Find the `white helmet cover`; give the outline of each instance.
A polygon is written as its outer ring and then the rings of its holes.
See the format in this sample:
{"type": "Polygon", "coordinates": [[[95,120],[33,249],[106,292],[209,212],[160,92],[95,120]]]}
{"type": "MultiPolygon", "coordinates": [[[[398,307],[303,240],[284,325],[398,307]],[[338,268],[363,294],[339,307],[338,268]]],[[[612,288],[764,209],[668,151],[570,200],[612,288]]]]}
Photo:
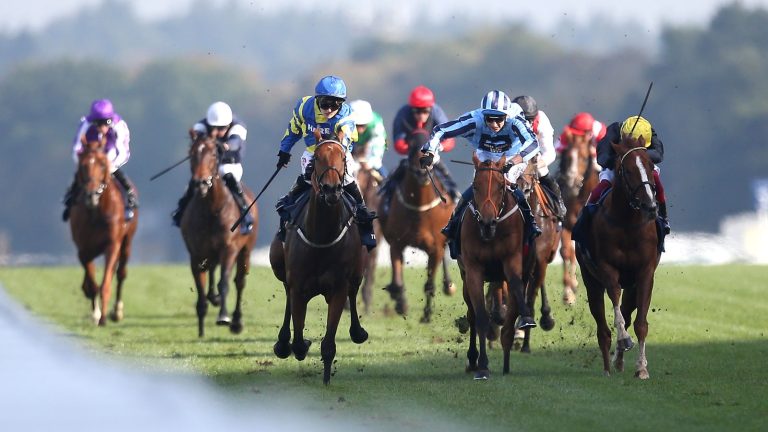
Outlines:
{"type": "Polygon", "coordinates": [[[370,124],[373,120],[373,113],[372,108],[370,103],[364,100],[356,100],[351,102],[350,101],[350,105],[355,123],[359,125],[370,124]]]}
{"type": "Polygon", "coordinates": [[[227,126],[231,124],[233,120],[233,114],[229,104],[219,101],[214,103],[208,108],[206,118],[207,123],[211,126],[227,126]]]}

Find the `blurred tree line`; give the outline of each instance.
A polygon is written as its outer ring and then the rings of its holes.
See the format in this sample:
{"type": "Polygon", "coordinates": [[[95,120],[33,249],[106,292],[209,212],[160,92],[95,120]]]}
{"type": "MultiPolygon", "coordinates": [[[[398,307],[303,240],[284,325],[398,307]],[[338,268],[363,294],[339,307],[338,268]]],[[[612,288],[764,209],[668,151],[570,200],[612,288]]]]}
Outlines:
{"type": "MultiPolygon", "coordinates": [[[[423,83],[431,87],[450,118],[477,107],[485,92],[498,87],[511,95],[532,94],[550,117],[557,133],[576,111],[591,111],[599,121],[618,121],[638,111],[649,80],[655,83],[645,114],[665,141],[666,155],[662,168],[674,230],[716,230],[723,215],[752,209],[750,180],[768,174],[768,152],[762,142],[768,134],[768,12],[734,5],[721,9],[706,28],[667,28],[662,36],[660,57],[651,59],[645,50],[627,48],[603,56],[560,46],[556,40],[536,35],[518,25],[479,31],[448,39],[395,42],[362,38],[349,48],[349,56],[313,66],[297,78],[269,79],[260,66],[202,52],[158,59],[152,55],[153,34],[136,34],[101,24],[82,24],[89,34],[121,35],[136,45],[136,61],[128,65],[96,56],[116,41],[110,37],[83,39],[83,50],[65,58],[41,60],[22,50],[16,54],[27,61],[11,64],[0,55],[0,130],[4,131],[0,172],[4,203],[0,208],[0,235],[14,252],[68,254],[73,250],[67,225],[60,222],[62,196],[74,173],[70,147],[81,115],[85,115],[92,99],[109,96],[131,129],[131,160],[124,168],[140,190],[141,214],[135,256],[142,261],[182,260],[187,255],[177,229],[171,226],[170,215],[190,176],[185,165],[150,183],[148,177],[186,156],[188,128],[203,116],[210,102],[226,100],[248,126],[244,181],[253,189],[259,189],[274,170],[277,150],[294,103],[301,96],[311,94],[318,77],[331,72],[346,79],[351,99],[369,99],[391,129],[391,120],[413,86],[423,83]],[[105,44],[88,55],[88,44],[105,44]]],[[[298,170],[298,149],[294,149],[294,160],[260,199],[259,245],[267,245],[278,224],[272,203],[289,188],[298,170]]],[[[298,45],[295,51],[264,43],[254,32],[231,46],[271,46],[282,53],[263,61],[311,64],[298,45]]],[[[177,34],[178,45],[205,29],[207,18],[194,9],[186,18],[161,30],[177,34]]],[[[472,171],[460,165],[449,164],[461,186],[469,183],[472,171]]],[[[471,151],[464,142],[447,158],[469,160],[471,151]]],[[[32,53],[41,40],[20,34],[11,45],[18,47],[22,38],[32,53]]],[[[9,40],[0,38],[0,53],[8,55],[9,40]]],[[[384,163],[393,168],[399,158],[390,152],[384,163]]],[[[60,43],[63,33],[49,42],[60,43]]],[[[57,36],[55,27],[46,31],[57,36]]]]}

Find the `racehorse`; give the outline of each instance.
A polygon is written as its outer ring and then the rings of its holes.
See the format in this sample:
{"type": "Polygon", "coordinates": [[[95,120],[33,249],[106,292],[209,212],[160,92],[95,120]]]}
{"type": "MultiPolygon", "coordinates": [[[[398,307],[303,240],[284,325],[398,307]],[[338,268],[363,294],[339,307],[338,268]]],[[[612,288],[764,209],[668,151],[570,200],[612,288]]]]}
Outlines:
{"type": "MultiPolygon", "coordinates": [[[[539,323],[543,330],[548,331],[554,327],[555,321],[551,315],[551,309],[546,292],[545,282],[547,266],[554,258],[560,240],[558,222],[552,200],[544,191],[539,181],[536,159],[530,161],[522,175],[517,179],[517,187],[521,189],[526,197],[542,233],[536,240],[536,247],[524,254],[524,272],[526,304],[533,315],[537,294],[541,291],[541,316],[539,323]]],[[[506,307],[508,303],[508,288],[505,282],[490,282],[487,298],[492,321],[494,325],[488,339],[495,340],[498,335],[497,326],[503,324],[506,307]]],[[[530,327],[524,330],[516,329],[513,347],[524,353],[530,353],[530,327]]]]}
{"type": "Polygon", "coordinates": [[[625,137],[620,143],[611,145],[617,154],[614,185],[592,218],[592,222],[583,228],[585,242],[577,242],[576,254],[587,290],[589,307],[597,325],[597,340],[602,353],[604,374],[610,375],[609,351],[611,346],[611,332],[606,322],[604,296],[606,291],[612,303],[617,340],[613,363],[617,371],[623,371],[623,353],[632,348],[634,344],[627,330],[631,322],[631,314],[636,311],[634,328],[639,344],[639,354],[636,366],[635,376],[641,379],[649,378],[646,355],[645,343],[648,330],[647,314],[649,309],[654,281],[654,274],[660,259],[659,232],[656,222],[658,208],[655,199],[654,166],[646,152],[644,138],[625,137]]]}
{"type": "Polygon", "coordinates": [[[287,358],[292,352],[299,362],[305,358],[311,343],[303,337],[307,304],[315,295],[323,295],[328,306],[326,329],[321,345],[321,357],[324,365],[323,382],[329,384],[336,351],[335,337],[345,302],[349,301],[351,323],[349,332],[353,342],[360,344],[367,340],[368,334],[361,325],[356,307],[356,299],[366,263],[366,253],[362,246],[358,230],[353,227],[353,210],[346,204],[342,186],[346,167],[345,150],[341,143],[343,140],[322,139],[317,131],[316,136],[318,142],[314,154],[314,167],[308,201],[301,210],[295,225],[288,224],[284,245],[276,235],[270,247],[270,262],[275,276],[283,283],[286,293],[286,301],[284,319],[273,349],[278,358],[287,358]],[[291,344],[290,323],[293,318],[293,340],[291,344]]]}
{"type": "Polygon", "coordinates": [[[444,203],[435,191],[436,186],[444,196],[449,195],[446,188],[440,182],[433,186],[425,170],[420,167],[419,159],[422,155],[420,150],[429,138],[429,132],[424,129],[414,129],[408,137],[409,153],[407,171],[399,185],[395,185],[396,189],[387,215],[383,209],[383,202],[379,212],[384,236],[390,247],[390,255],[392,266],[392,279],[390,284],[385,288],[396,303],[394,308],[398,314],[405,315],[408,309],[403,276],[403,251],[408,245],[425,251],[428,255],[427,280],[424,286],[426,300],[421,323],[431,322],[435,289],[434,281],[438,266],[442,261],[443,271],[443,292],[447,295],[451,295],[456,291],[448,270],[448,260],[445,256],[446,237],[441,231],[446,225],[455,206],[452,196],[444,203]]]}
{"type": "Polygon", "coordinates": [[[475,153],[473,157],[475,172],[472,186],[474,195],[462,217],[460,232],[460,253],[458,261],[463,282],[463,296],[468,308],[467,314],[470,330],[470,345],[467,353],[468,363],[466,371],[475,371],[475,379],[487,379],[490,375],[486,350],[486,340],[490,327],[490,321],[485,302],[483,289],[485,281],[507,282],[511,295],[501,334],[501,341],[504,353],[504,373],[509,372],[509,354],[513,344],[515,321],[518,316],[525,317],[520,322],[532,322],[524,296],[523,265],[523,243],[524,219],[505,178],[505,156],[496,162],[490,161],[481,162],[475,153]],[[479,354],[476,344],[476,338],[479,338],[479,354]]]}
{"type": "Polygon", "coordinates": [[[558,176],[558,182],[562,192],[564,204],[567,209],[562,228],[560,253],[563,261],[563,304],[570,305],[575,304],[578,281],[576,274],[576,262],[572,240],[572,230],[580,212],[591,192],[598,182],[597,166],[591,151],[592,146],[591,139],[588,135],[576,135],[566,131],[565,136],[568,145],[561,155],[558,176]]]}
{"type": "MultiPolygon", "coordinates": [[[[195,190],[186,210],[183,214],[180,225],[181,233],[190,256],[190,265],[197,292],[196,308],[198,319],[198,337],[204,337],[204,319],[206,315],[209,301],[220,308],[216,325],[228,325],[232,333],[238,334],[243,330],[242,315],[242,295],[250,265],[250,255],[257,239],[258,212],[255,204],[250,211],[254,221],[252,232],[244,235],[239,232],[232,233],[229,228],[240,216],[239,208],[218,172],[219,160],[215,138],[190,130],[191,144],[189,150],[190,164],[195,190]],[[237,291],[236,305],[232,318],[228,315],[227,298],[232,269],[237,264],[234,280],[237,291]],[[217,295],[214,285],[216,268],[221,264],[221,270],[217,295]],[[206,294],[206,279],[208,279],[208,289],[206,294]]],[[[251,191],[243,187],[247,199],[252,201],[253,195],[251,191]]]]}
{"type": "MultiPolygon", "coordinates": [[[[382,180],[381,175],[377,170],[369,166],[364,159],[357,160],[359,167],[357,171],[356,179],[364,200],[369,208],[378,208],[381,199],[378,193],[378,187],[382,180]]],[[[365,270],[362,288],[362,297],[365,314],[369,313],[373,300],[373,287],[375,283],[375,275],[377,264],[378,248],[373,248],[368,254],[368,262],[365,270]]],[[[378,218],[373,221],[374,232],[377,238],[382,238],[382,228],[378,218]]],[[[365,154],[364,149],[360,149],[359,154],[365,154]]],[[[358,154],[356,151],[353,156],[358,154]]]]}
{"type": "Polygon", "coordinates": [[[91,300],[93,320],[101,326],[106,324],[105,316],[110,299],[112,278],[117,265],[117,289],[115,305],[109,317],[114,321],[120,321],[124,315],[124,305],[122,299],[123,283],[127,275],[126,267],[131,251],[132,239],[137,229],[138,217],[138,210],[134,210],[134,217],[129,221],[125,221],[125,205],[117,182],[112,178],[109,160],[103,150],[106,141],[83,141],[84,150],[78,157],[78,168],[76,176],[78,194],[70,212],[70,226],[72,237],[78,251],[78,257],[85,271],[82,289],[86,297],[91,300]],[[103,254],[105,258],[105,267],[101,285],[96,285],[94,259],[103,254]],[[101,305],[97,301],[97,296],[101,297],[101,305]]]}

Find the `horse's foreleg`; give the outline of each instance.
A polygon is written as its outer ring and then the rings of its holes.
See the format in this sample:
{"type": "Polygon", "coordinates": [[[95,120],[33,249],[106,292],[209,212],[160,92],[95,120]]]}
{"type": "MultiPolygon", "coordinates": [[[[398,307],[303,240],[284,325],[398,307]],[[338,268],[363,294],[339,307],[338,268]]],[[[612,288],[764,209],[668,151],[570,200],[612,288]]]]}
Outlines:
{"type": "Polygon", "coordinates": [[[433,305],[435,293],[435,288],[434,281],[438,266],[440,264],[442,256],[440,256],[434,251],[428,254],[427,280],[424,286],[425,300],[425,305],[422,318],[420,320],[421,323],[430,323],[433,311],[433,305]]]}
{"type": "Polygon", "coordinates": [[[329,299],[328,308],[326,331],[321,344],[321,356],[324,368],[323,377],[324,384],[329,384],[331,376],[331,370],[336,352],[336,347],[335,338],[341,315],[343,311],[347,290],[338,291],[329,299]]]}
{"type": "Polygon", "coordinates": [[[242,296],[246,283],[246,279],[249,269],[249,254],[247,248],[242,248],[237,256],[235,276],[236,296],[236,306],[233,315],[232,323],[230,325],[230,331],[235,334],[239,334],[243,331],[242,314],[242,296]]]}
{"type": "Polygon", "coordinates": [[[296,359],[300,361],[304,360],[312,341],[304,339],[303,335],[308,299],[304,298],[303,293],[296,288],[301,285],[292,283],[289,287],[291,312],[291,316],[293,321],[293,328],[294,332],[293,339],[291,346],[293,352],[296,359]]]}
{"type": "Polygon", "coordinates": [[[221,300],[216,287],[216,276],[215,274],[217,265],[212,264],[207,268],[208,280],[208,287],[206,297],[210,303],[212,305],[217,307],[221,304],[221,300]]]}
{"type": "Polygon", "coordinates": [[[648,331],[648,327],[647,316],[650,305],[654,281],[653,277],[654,269],[647,270],[648,278],[637,283],[637,310],[634,325],[635,333],[638,339],[639,351],[636,367],[635,376],[640,379],[649,379],[649,374],[647,369],[646,348],[646,339],[648,331]]]}
{"type": "MultiPolygon", "coordinates": [[[[108,247],[105,252],[105,268],[102,283],[100,290],[101,302],[101,310],[105,312],[109,310],[108,307],[111,294],[111,285],[113,276],[119,256],[120,250],[119,244],[113,244],[108,247]]],[[[97,325],[102,326],[106,325],[106,315],[102,313],[97,325]]]]}
{"type": "Polygon", "coordinates": [[[207,313],[208,304],[205,295],[206,275],[207,269],[203,266],[200,265],[201,260],[198,260],[193,257],[190,262],[191,271],[196,288],[197,294],[196,311],[198,319],[198,337],[204,337],[204,319],[207,313]]]}
{"type": "Polygon", "coordinates": [[[227,304],[227,298],[229,290],[229,282],[234,264],[237,256],[237,252],[232,250],[228,247],[224,252],[224,254],[221,260],[221,272],[218,284],[218,288],[220,299],[220,308],[216,323],[218,325],[225,326],[229,326],[232,321],[228,313],[227,304]]]}
{"type": "Polygon", "coordinates": [[[444,244],[442,250],[439,254],[439,256],[442,256],[443,282],[443,291],[445,295],[452,296],[456,291],[456,287],[451,278],[449,268],[449,257],[445,253],[445,249],[444,244]]]}
{"type": "Polygon", "coordinates": [[[124,317],[124,307],[122,299],[122,295],[123,283],[127,276],[127,263],[131,253],[131,246],[132,244],[130,236],[126,234],[121,247],[117,270],[117,283],[116,296],[114,308],[110,318],[116,322],[121,321],[124,317]]]}
{"type": "Polygon", "coordinates": [[[278,341],[273,345],[273,350],[276,356],[283,359],[288,357],[291,353],[290,338],[291,301],[288,285],[284,283],[285,293],[285,309],[283,322],[278,335],[278,341]]]}
{"type": "Polygon", "coordinates": [[[516,329],[516,321],[519,315],[519,310],[516,303],[508,300],[508,305],[504,323],[501,332],[500,340],[503,351],[503,374],[508,374],[510,371],[510,354],[515,345],[516,329]]]}
{"type": "Polygon", "coordinates": [[[403,315],[407,314],[408,306],[405,294],[405,288],[403,280],[403,249],[400,248],[394,245],[390,245],[390,255],[392,266],[392,282],[385,288],[389,293],[391,299],[395,301],[395,310],[398,314],[403,315]]]}
{"type": "Polygon", "coordinates": [[[601,282],[596,279],[588,270],[582,273],[586,287],[589,309],[596,323],[596,336],[603,359],[604,375],[610,377],[610,371],[609,352],[611,344],[611,332],[606,320],[604,299],[605,295],[605,290],[601,282]]]}
{"type": "Polygon", "coordinates": [[[98,323],[102,314],[99,306],[97,297],[98,291],[98,286],[95,280],[95,266],[94,262],[81,255],[80,257],[81,263],[84,269],[84,276],[82,285],[82,289],[85,295],[91,302],[91,315],[94,323],[98,323]]]}
{"type": "Polygon", "coordinates": [[[351,286],[350,292],[348,296],[350,308],[349,309],[351,322],[350,323],[349,333],[352,341],[357,344],[361,344],[367,340],[369,336],[366,330],[362,327],[358,313],[356,299],[359,288],[354,286],[354,282],[350,282],[351,286]]]}
{"type": "Polygon", "coordinates": [[[562,258],[563,276],[563,303],[568,306],[575,304],[576,300],[575,290],[577,285],[575,278],[575,253],[572,241],[572,234],[569,229],[563,228],[561,234],[561,242],[560,253],[562,258]]]}
{"type": "MultiPolygon", "coordinates": [[[[474,328],[478,338],[479,352],[479,356],[477,359],[477,370],[473,379],[480,380],[488,379],[490,374],[488,364],[488,359],[486,349],[486,340],[489,329],[490,321],[485,305],[484,298],[483,281],[481,272],[473,269],[473,271],[467,271],[467,278],[465,281],[465,301],[468,301],[469,308],[468,309],[472,311],[474,324],[470,328],[474,328]]],[[[472,338],[473,343],[475,338],[472,338]]]]}
{"type": "MultiPolygon", "coordinates": [[[[365,272],[364,282],[362,288],[362,297],[364,308],[365,315],[369,314],[372,303],[373,293],[373,287],[375,284],[378,252],[379,248],[375,248],[368,253],[368,260],[365,272]]],[[[352,301],[350,298],[350,305],[352,301]]]]}
{"type": "Polygon", "coordinates": [[[479,354],[476,345],[476,339],[477,331],[475,325],[476,320],[475,318],[475,314],[469,294],[466,277],[466,273],[463,273],[463,297],[468,310],[466,315],[470,330],[469,345],[467,352],[467,359],[468,361],[465,370],[467,372],[473,372],[477,371],[477,362],[479,354]]]}

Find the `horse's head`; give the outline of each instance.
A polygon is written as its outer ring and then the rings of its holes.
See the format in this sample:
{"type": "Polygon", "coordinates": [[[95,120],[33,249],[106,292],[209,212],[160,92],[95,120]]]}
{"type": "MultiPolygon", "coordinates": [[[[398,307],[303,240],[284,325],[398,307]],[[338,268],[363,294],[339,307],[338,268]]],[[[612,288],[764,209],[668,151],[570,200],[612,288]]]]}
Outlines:
{"type": "Polygon", "coordinates": [[[646,143],[643,137],[636,139],[630,136],[625,136],[619,144],[611,143],[617,155],[615,171],[617,176],[617,183],[622,182],[615,187],[623,187],[627,197],[628,203],[632,209],[641,211],[647,219],[655,219],[658,211],[655,196],[656,188],[653,173],[654,166],[646,151],[646,143]]]}
{"type": "Polygon", "coordinates": [[[78,166],[77,179],[85,199],[85,205],[89,208],[95,208],[99,205],[100,199],[107,188],[110,178],[111,173],[109,160],[103,150],[103,144],[96,141],[89,141],[84,147],[84,151],[79,155],[78,166]]]}
{"type": "Polygon", "coordinates": [[[342,131],[337,134],[337,140],[331,139],[323,139],[319,132],[316,128],[315,135],[318,143],[315,148],[314,155],[314,170],[312,176],[312,185],[316,193],[329,205],[334,205],[340,202],[343,187],[343,183],[346,166],[346,151],[341,143],[344,137],[342,131]]]}
{"type": "Polygon", "coordinates": [[[563,184],[565,191],[570,196],[577,196],[590,168],[592,167],[591,134],[578,135],[566,130],[564,135],[566,147],[562,154],[560,164],[560,175],[564,180],[563,184]]]}
{"type": "Polygon", "coordinates": [[[538,174],[537,157],[533,157],[528,163],[525,169],[522,174],[518,177],[517,182],[517,187],[522,190],[526,198],[530,198],[529,197],[534,188],[536,183],[538,183],[538,174]]]}
{"type": "Polygon", "coordinates": [[[482,239],[488,241],[494,237],[497,225],[505,210],[507,187],[507,182],[505,175],[506,158],[504,156],[497,162],[489,161],[481,162],[475,153],[473,159],[475,170],[472,186],[474,195],[472,202],[474,209],[473,213],[479,225],[482,239]]]}
{"type": "Polygon", "coordinates": [[[429,179],[425,170],[421,168],[419,159],[423,154],[421,150],[425,143],[429,140],[430,134],[426,129],[420,128],[416,128],[408,134],[406,139],[408,146],[408,150],[409,170],[419,182],[421,185],[426,185],[429,179]]]}
{"type": "Polygon", "coordinates": [[[213,186],[213,179],[217,175],[218,167],[218,161],[217,144],[215,139],[205,134],[197,133],[190,129],[191,144],[189,150],[190,164],[193,184],[195,185],[202,196],[205,197],[213,186]]]}

